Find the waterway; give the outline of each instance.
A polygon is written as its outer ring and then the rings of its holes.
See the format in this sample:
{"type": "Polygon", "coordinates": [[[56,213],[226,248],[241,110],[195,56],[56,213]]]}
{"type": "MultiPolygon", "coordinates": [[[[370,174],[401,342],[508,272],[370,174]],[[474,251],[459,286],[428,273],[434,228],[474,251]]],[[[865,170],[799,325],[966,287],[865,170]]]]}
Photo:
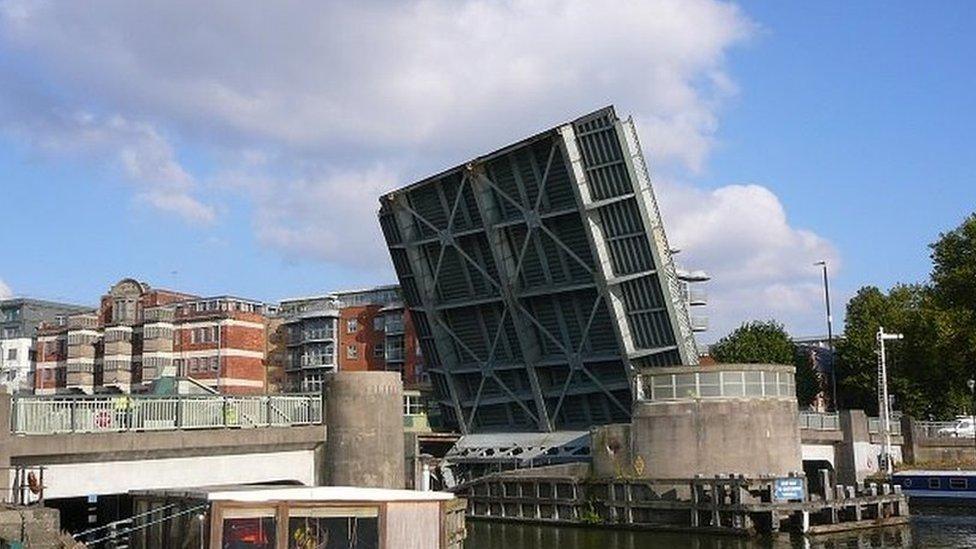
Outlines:
{"type": "Polygon", "coordinates": [[[826,537],[803,539],[757,540],[723,536],[678,533],[638,532],[593,528],[561,527],[475,521],[468,521],[469,534],[464,549],[642,549],[651,548],[680,549],[719,549],[802,548],[816,549],[869,548],[976,548],[976,509],[958,509],[937,508],[914,510],[910,525],[878,530],[869,530],[826,537]]]}

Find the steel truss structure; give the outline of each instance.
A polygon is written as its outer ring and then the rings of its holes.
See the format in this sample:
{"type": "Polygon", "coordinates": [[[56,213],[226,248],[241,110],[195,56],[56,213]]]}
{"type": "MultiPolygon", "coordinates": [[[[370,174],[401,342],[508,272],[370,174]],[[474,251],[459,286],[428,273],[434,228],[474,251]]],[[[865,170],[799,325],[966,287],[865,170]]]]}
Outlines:
{"type": "Polygon", "coordinates": [[[656,201],[632,121],[618,119],[611,106],[382,196],[379,218],[445,419],[463,433],[503,431],[555,431],[630,420],[635,367],[697,364],[697,350],[656,201]]]}

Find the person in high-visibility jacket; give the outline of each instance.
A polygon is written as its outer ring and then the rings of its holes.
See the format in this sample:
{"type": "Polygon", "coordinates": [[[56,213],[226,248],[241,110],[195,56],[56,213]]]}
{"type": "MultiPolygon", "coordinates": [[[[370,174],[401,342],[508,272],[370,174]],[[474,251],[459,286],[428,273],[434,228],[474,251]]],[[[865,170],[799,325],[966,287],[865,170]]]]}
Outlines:
{"type": "Polygon", "coordinates": [[[132,401],[131,397],[127,395],[122,395],[114,399],[114,405],[117,429],[129,429],[131,421],[132,401]]]}

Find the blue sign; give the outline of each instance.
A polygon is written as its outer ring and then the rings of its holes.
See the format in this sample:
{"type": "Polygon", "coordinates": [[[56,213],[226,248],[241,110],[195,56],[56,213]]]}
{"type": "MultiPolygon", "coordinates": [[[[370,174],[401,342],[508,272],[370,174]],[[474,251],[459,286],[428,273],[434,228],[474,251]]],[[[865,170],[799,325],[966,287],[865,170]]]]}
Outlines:
{"type": "Polygon", "coordinates": [[[794,477],[784,478],[775,479],[774,484],[773,497],[774,501],[803,501],[805,498],[804,483],[802,478],[794,477]]]}

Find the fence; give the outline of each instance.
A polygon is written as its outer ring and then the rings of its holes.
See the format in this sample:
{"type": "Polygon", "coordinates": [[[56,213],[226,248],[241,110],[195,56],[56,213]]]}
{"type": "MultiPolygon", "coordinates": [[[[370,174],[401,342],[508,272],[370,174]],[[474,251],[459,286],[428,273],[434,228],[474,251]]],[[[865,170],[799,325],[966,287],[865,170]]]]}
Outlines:
{"type": "Polygon", "coordinates": [[[915,425],[922,437],[937,438],[973,438],[974,436],[971,424],[968,428],[960,425],[958,421],[939,422],[937,421],[917,421],[915,425]]]}
{"type": "Polygon", "coordinates": [[[86,432],[148,431],[237,427],[293,426],[322,423],[322,401],[319,395],[293,394],[288,395],[238,396],[207,395],[203,396],[127,396],[54,398],[50,397],[18,397],[13,400],[11,419],[11,432],[18,434],[48,434],[86,432]]]}
{"type": "MultiPolygon", "coordinates": [[[[893,413],[889,420],[890,432],[896,435],[901,434],[901,419],[902,415],[899,413],[893,413]]],[[[868,428],[870,433],[877,434],[881,432],[881,418],[877,417],[868,417],[869,424],[868,428]]]]}
{"type": "Polygon", "coordinates": [[[805,429],[823,431],[840,429],[840,423],[838,413],[833,413],[801,412],[799,418],[800,428],[805,429]]]}

